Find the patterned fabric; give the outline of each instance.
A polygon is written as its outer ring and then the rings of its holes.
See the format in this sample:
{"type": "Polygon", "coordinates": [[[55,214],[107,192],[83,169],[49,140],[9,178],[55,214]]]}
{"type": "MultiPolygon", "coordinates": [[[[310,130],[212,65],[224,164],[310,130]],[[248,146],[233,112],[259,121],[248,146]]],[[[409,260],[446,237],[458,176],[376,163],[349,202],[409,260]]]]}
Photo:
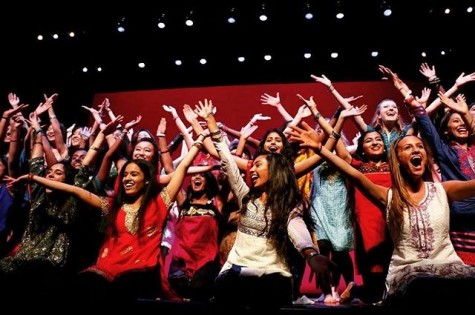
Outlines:
{"type": "Polygon", "coordinates": [[[329,165],[325,162],[315,168],[313,172],[313,181],[311,201],[311,216],[316,225],[317,240],[325,239],[330,241],[335,251],[350,251],[353,246],[353,229],[351,219],[351,210],[349,206],[348,193],[345,178],[342,174],[329,165]]]}
{"type": "MultiPolygon", "coordinates": [[[[386,281],[387,294],[391,295],[405,288],[403,286],[410,277],[431,275],[449,278],[475,277],[475,268],[464,264],[455,251],[449,237],[449,207],[446,192],[440,183],[425,182],[426,194],[417,208],[405,209],[402,231],[400,236],[394,245],[394,249],[386,281]]],[[[392,199],[392,190],[388,192],[388,209],[392,199]]]]}
{"type": "MultiPolygon", "coordinates": [[[[23,264],[27,264],[33,261],[45,262],[57,267],[65,267],[76,262],[69,261],[70,251],[72,247],[71,241],[74,236],[76,225],[81,215],[87,215],[87,211],[83,213],[78,207],[77,197],[69,196],[63,199],[57,198],[51,198],[46,194],[44,185],[33,182],[31,185],[31,208],[28,222],[21,241],[21,246],[15,257],[6,257],[0,261],[0,270],[8,272],[13,272],[23,264]]],[[[29,160],[31,173],[41,176],[44,175],[45,168],[44,158],[40,157],[29,160]]],[[[75,186],[84,187],[88,182],[89,176],[83,176],[87,169],[81,168],[75,179],[75,186]]]]}
{"type": "MultiPolygon", "coordinates": [[[[272,219],[270,212],[265,213],[263,204],[258,200],[253,200],[247,204],[246,214],[241,214],[235,242],[220,272],[221,275],[234,266],[232,265],[240,266],[241,274],[250,274],[258,276],[266,274],[278,273],[286,277],[292,277],[288,264],[278,256],[275,247],[266,236],[268,231],[265,226],[265,221],[268,220],[269,224],[272,219]]],[[[240,208],[241,207],[243,197],[249,192],[249,188],[246,184],[241,176],[238,168],[229,151],[229,147],[220,139],[211,138],[220,156],[221,161],[225,168],[232,192],[236,197],[240,208]]],[[[291,240],[298,251],[302,250],[309,247],[314,247],[312,241],[310,234],[306,228],[298,209],[294,209],[294,213],[289,214],[288,232],[291,240]]]]}

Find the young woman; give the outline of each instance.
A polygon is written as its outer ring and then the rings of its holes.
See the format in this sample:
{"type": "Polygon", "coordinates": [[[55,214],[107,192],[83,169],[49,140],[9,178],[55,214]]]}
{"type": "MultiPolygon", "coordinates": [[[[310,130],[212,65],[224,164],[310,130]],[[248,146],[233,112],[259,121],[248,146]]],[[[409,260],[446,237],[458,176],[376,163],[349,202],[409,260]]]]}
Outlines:
{"type": "Polygon", "coordinates": [[[170,251],[170,257],[171,261],[168,278],[170,285],[175,292],[185,299],[208,301],[213,295],[214,280],[218,273],[221,266],[219,262],[218,250],[223,203],[219,194],[219,187],[218,182],[212,172],[208,171],[191,175],[190,182],[186,191],[178,195],[177,201],[180,213],[179,218],[175,225],[175,231],[176,237],[170,251]]]}
{"type": "Polygon", "coordinates": [[[444,298],[448,300],[456,300],[462,289],[474,293],[475,267],[464,264],[455,251],[449,236],[449,202],[464,199],[475,195],[475,180],[463,181],[447,181],[435,184],[432,180],[431,152],[428,145],[416,136],[405,136],[396,140],[391,147],[390,159],[392,186],[388,188],[374,183],[339,157],[331,153],[319,143],[312,129],[306,124],[305,129],[293,128],[292,139],[315,149],[322,156],[348,176],[362,192],[384,212],[394,247],[386,281],[385,302],[393,302],[403,297],[413,281],[423,278],[430,278],[433,285],[424,288],[426,297],[428,292],[437,296],[437,290],[451,284],[453,291],[446,291],[444,298]],[[472,286],[465,286],[467,280],[472,286]]]}
{"type": "Polygon", "coordinates": [[[103,302],[126,302],[141,297],[157,298],[161,291],[160,272],[163,262],[160,253],[160,246],[163,229],[168,211],[181,187],[186,171],[201,147],[205,135],[200,135],[186,156],[176,169],[174,175],[168,185],[162,188],[157,183],[155,166],[143,159],[135,159],[126,162],[119,172],[120,185],[113,198],[108,198],[96,195],[79,187],[55,181],[32,174],[20,177],[19,179],[29,179],[56,191],[63,191],[102,211],[110,219],[107,234],[100,250],[97,262],[81,273],[77,285],[79,294],[84,296],[86,302],[92,301],[103,302]]]}
{"type": "Polygon", "coordinates": [[[302,215],[308,214],[308,204],[299,190],[292,162],[281,154],[270,152],[260,153],[254,160],[250,171],[253,185],[250,189],[245,183],[213,116],[213,108],[211,101],[196,107],[196,113],[206,121],[213,141],[228,175],[228,180],[241,209],[236,240],[216,280],[215,297],[218,303],[230,303],[242,305],[274,307],[292,304],[292,281],[291,264],[292,248],[306,258],[310,268],[317,274],[318,282],[325,292],[331,292],[330,283],[330,263],[327,257],[321,255],[313,242],[302,215]]]}

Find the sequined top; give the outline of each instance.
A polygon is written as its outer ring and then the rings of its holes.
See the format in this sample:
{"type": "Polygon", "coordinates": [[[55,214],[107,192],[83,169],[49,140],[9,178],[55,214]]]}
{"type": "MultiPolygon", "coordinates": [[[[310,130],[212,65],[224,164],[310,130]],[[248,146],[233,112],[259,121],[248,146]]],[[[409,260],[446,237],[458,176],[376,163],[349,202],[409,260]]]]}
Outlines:
{"type": "MultiPolygon", "coordinates": [[[[64,267],[74,264],[69,260],[71,245],[71,241],[74,237],[76,229],[75,225],[78,221],[80,213],[78,209],[78,201],[76,197],[72,196],[67,196],[63,199],[55,198],[50,198],[46,193],[44,186],[33,181],[30,186],[31,190],[31,207],[29,215],[29,219],[21,241],[21,246],[15,257],[6,257],[0,260],[0,270],[5,271],[13,271],[22,266],[22,262],[27,263],[33,261],[47,262],[56,267],[64,267]]],[[[43,176],[45,171],[45,165],[43,157],[34,158],[29,161],[30,172],[39,176],[43,176]]],[[[89,171],[82,167],[75,178],[75,186],[86,187],[89,177],[84,175],[89,171]]]]}

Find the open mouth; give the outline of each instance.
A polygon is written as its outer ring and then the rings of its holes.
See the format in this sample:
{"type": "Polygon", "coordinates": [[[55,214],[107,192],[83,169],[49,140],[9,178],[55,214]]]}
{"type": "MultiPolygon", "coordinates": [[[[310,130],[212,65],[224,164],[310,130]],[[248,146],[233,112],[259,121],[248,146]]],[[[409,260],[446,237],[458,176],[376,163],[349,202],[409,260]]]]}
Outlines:
{"type": "Polygon", "coordinates": [[[199,186],[202,184],[201,180],[195,180],[194,183],[194,185],[199,186]]]}
{"type": "Polygon", "coordinates": [[[269,151],[273,153],[277,152],[278,148],[275,146],[270,146],[269,149],[269,151]]]}
{"type": "Polygon", "coordinates": [[[410,160],[410,162],[413,166],[418,167],[420,167],[422,163],[422,159],[421,156],[416,155],[418,156],[413,156],[410,160]]]}

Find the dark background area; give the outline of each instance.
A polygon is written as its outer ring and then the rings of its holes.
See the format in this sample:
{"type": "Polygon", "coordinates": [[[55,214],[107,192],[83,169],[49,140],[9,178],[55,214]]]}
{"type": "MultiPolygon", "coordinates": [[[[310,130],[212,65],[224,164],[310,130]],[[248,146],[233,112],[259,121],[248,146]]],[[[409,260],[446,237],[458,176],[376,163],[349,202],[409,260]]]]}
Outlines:
{"type": "MultiPolygon", "coordinates": [[[[471,47],[475,22],[475,13],[466,13],[466,7],[475,1],[413,1],[387,0],[393,11],[393,16],[385,17],[381,14],[382,0],[353,1],[320,0],[248,1],[136,1],[127,4],[71,2],[51,3],[47,1],[28,4],[21,1],[5,5],[0,14],[0,36],[3,56],[0,61],[0,109],[8,107],[7,92],[16,92],[23,102],[36,107],[44,94],[59,93],[57,109],[66,123],[89,118],[79,105],[91,105],[94,93],[186,87],[310,82],[310,74],[326,74],[334,81],[372,81],[381,79],[376,65],[381,64],[389,66],[405,80],[424,80],[418,70],[422,61],[434,65],[444,84],[449,87],[462,72],[469,73],[475,71],[475,64],[471,47]],[[257,13],[264,3],[270,19],[264,23],[258,20],[257,13]],[[184,19],[192,9],[196,25],[190,28],[185,26],[184,19]],[[337,5],[341,5],[347,15],[343,21],[334,17],[337,5]],[[164,14],[167,21],[167,29],[157,29],[157,20],[164,14]],[[118,33],[115,27],[123,17],[126,24],[126,33],[118,33]],[[229,25],[226,21],[232,7],[238,23],[229,25]],[[314,20],[304,20],[304,11],[308,7],[314,12],[314,20]],[[338,59],[330,59],[330,53],[336,49],[340,55],[338,59]],[[246,63],[238,63],[236,58],[242,54],[246,57],[246,63]],[[263,55],[268,53],[274,56],[270,62],[264,61],[263,55]],[[370,56],[371,50],[379,50],[379,56],[375,58],[370,56]],[[183,65],[179,67],[174,64],[176,58],[183,60],[183,65]],[[311,59],[303,59],[304,52],[312,52],[311,59]],[[141,60],[147,64],[142,70],[136,66],[141,60]],[[201,56],[208,59],[206,66],[199,63],[201,56]],[[77,35],[72,39],[66,34],[72,30],[77,35]],[[444,8],[452,8],[451,15],[444,14],[444,8]],[[36,40],[39,33],[46,38],[42,41],[36,40]],[[58,33],[59,40],[52,39],[52,33],[58,33]],[[84,66],[90,67],[88,73],[81,72],[84,66]],[[95,70],[96,66],[102,66],[102,73],[95,70]],[[427,57],[420,56],[423,51],[427,52],[427,57]]],[[[464,91],[470,100],[473,88],[469,83],[464,91]]]]}

